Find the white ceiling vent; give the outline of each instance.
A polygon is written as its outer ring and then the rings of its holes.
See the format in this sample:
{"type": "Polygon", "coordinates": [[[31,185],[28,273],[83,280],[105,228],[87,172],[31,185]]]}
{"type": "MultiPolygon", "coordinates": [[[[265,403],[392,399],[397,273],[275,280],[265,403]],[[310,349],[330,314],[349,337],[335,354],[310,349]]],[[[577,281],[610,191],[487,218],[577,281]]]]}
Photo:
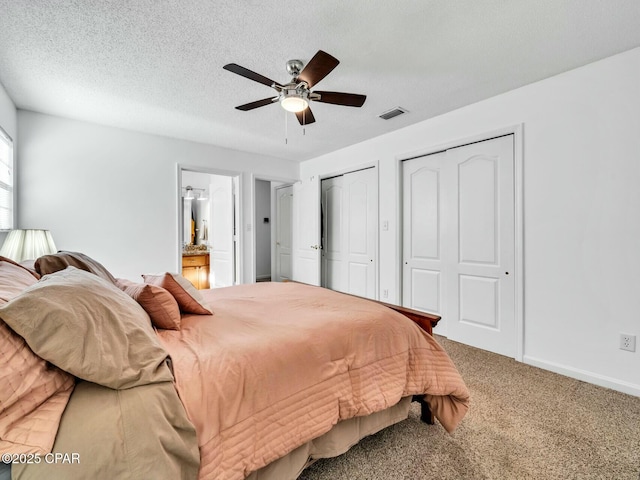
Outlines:
{"type": "Polygon", "coordinates": [[[401,107],[395,107],[378,115],[380,119],[381,118],[385,120],[388,120],[395,117],[408,112],[407,110],[401,107]]]}

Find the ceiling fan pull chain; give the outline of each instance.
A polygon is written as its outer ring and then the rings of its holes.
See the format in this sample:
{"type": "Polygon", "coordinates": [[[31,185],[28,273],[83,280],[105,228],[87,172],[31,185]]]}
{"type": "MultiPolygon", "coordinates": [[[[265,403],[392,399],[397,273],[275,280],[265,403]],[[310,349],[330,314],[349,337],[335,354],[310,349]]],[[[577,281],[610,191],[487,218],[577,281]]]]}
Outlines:
{"type": "Polygon", "coordinates": [[[285,145],[289,144],[288,143],[288,127],[287,116],[286,111],[284,116],[285,122],[285,145]]]}

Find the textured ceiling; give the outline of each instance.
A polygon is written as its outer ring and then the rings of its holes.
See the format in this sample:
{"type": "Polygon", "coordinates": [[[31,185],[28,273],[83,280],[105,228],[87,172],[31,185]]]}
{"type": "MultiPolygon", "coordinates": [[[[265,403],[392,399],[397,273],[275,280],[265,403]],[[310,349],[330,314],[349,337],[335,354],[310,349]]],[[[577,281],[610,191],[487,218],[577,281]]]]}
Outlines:
{"type": "Polygon", "coordinates": [[[301,161],[344,147],[640,45],[640,2],[636,0],[379,0],[266,1],[124,0],[68,0],[64,1],[0,0],[0,81],[19,108],[301,161]],[[274,104],[248,112],[235,111],[234,106],[271,96],[274,90],[221,69],[232,61],[279,82],[289,81],[284,64],[292,58],[308,61],[320,48],[342,61],[316,88],[366,94],[367,101],[361,109],[316,103],[311,105],[317,121],[303,131],[293,116],[274,104]],[[411,112],[388,121],[381,120],[376,115],[399,105],[411,112]]]}

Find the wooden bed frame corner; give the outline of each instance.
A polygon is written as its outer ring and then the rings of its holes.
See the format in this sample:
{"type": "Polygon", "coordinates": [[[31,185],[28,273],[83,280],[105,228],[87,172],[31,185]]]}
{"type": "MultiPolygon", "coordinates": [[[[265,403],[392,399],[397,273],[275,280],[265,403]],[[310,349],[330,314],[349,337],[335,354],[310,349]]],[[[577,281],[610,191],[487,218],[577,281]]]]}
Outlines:
{"type": "Polygon", "coordinates": [[[441,317],[437,315],[424,312],[409,308],[396,305],[375,300],[367,299],[369,300],[382,305],[400,313],[408,318],[418,325],[418,326],[431,335],[433,335],[433,329],[441,319],[441,317]]]}

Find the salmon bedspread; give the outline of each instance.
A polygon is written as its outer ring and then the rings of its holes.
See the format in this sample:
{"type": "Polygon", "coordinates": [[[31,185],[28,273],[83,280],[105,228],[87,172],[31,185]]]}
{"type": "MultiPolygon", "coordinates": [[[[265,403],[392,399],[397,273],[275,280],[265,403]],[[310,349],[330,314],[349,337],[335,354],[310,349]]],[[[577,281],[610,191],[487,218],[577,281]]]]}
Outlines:
{"type": "Polygon", "coordinates": [[[201,291],[215,315],[184,315],[180,331],[162,330],[157,333],[172,358],[178,393],[196,430],[201,458],[199,479],[240,479],[328,431],[339,421],[380,411],[394,405],[404,396],[424,393],[434,415],[448,431],[452,431],[466,414],[469,402],[468,390],[448,355],[433,338],[404,316],[376,303],[317,287],[292,283],[260,283],[201,291]]]}

